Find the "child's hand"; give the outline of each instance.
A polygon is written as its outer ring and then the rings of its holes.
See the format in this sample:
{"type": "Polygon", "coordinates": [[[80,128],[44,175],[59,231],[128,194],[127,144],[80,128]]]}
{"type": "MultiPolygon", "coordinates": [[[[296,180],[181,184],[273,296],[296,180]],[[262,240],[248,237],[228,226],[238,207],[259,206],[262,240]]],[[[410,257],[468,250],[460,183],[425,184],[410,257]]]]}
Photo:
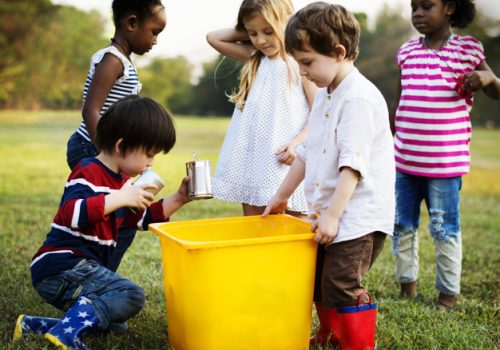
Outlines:
{"type": "Polygon", "coordinates": [[[480,90],[491,83],[494,79],[494,75],[489,71],[479,71],[475,70],[465,74],[459,78],[462,82],[464,89],[473,92],[480,90]]]}
{"type": "Polygon", "coordinates": [[[107,215],[120,208],[126,207],[140,209],[144,209],[150,206],[154,199],[154,195],[147,190],[156,188],[156,185],[152,184],[145,184],[137,186],[132,186],[132,180],[128,180],[122,187],[121,189],[113,192],[105,196],[105,203],[104,214],[107,215]]]}
{"type": "Polygon", "coordinates": [[[183,178],[178,191],[174,193],[168,197],[163,199],[163,203],[162,203],[164,215],[167,219],[181,207],[185,204],[191,200],[188,194],[188,188],[189,178],[187,176],[183,178]]]}
{"type": "Polygon", "coordinates": [[[262,212],[262,217],[264,217],[270,214],[281,214],[285,213],[287,206],[288,198],[281,197],[277,194],[275,194],[270,200],[263,213],[262,212]]]}
{"type": "Polygon", "coordinates": [[[183,204],[187,203],[187,202],[191,201],[191,200],[189,196],[188,186],[189,182],[189,177],[187,176],[185,176],[182,180],[178,190],[177,192],[178,196],[178,200],[183,204]]]}
{"type": "Polygon", "coordinates": [[[132,180],[128,180],[122,187],[118,192],[124,202],[123,206],[131,208],[144,209],[147,207],[149,207],[154,200],[154,194],[147,190],[158,188],[153,184],[132,185],[132,180]]]}
{"type": "Polygon", "coordinates": [[[296,157],[295,147],[299,144],[299,143],[294,140],[293,139],[290,143],[280,148],[275,154],[279,156],[278,161],[278,162],[283,164],[290,165],[292,164],[296,157]]]}
{"type": "Polygon", "coordinates": [[[319,217],[315,215],[310,215],[307,220],[312,222],[311,232],[316,232],[314,239],[316,243],[328,245],[332,244],[336,237],[338,233],[339,218],[335,218],[330,215],[325,210],[319,217]]]}

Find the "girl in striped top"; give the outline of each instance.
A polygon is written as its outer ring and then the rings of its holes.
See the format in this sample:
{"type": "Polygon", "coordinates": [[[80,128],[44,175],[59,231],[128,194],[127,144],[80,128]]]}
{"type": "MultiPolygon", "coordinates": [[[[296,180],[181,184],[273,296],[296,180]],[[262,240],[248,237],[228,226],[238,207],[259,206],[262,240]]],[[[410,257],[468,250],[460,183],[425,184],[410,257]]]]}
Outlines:
{"type": "Polygon", "coordinates": [[[430,234],[435,239],[436,269],[437,273],[436,284],[439,294],[437,306],[439,310],[448,310],[453,307],[460,290],[461,261],[462,257],[459,212],[459,193],[461,186],[461,177],[469,172],[471,127],[469,113],[471,109],[474,91],[482,90],[491,98],[498,99],[500,95],[500,80],[492,71],[486,62],[482,45],[475,37],[456,35],[451,32],[450,27],[465,28],[474,19],[475,7],[473,0],[411,0],[413,26],[424,36],[411,40],[402,45],[397,54],[397,64],[400,70],[396,108],[391,113],[391,120],[394,136],[397,176],[396,180],[397,210],[393,241],[393,252],[396,256],[397,276],[401,285],[401,296],[415,297],[418,271],[418,229],[421,201],[425,200],[430,217],[430,234]]]}
{"type": "MultiPolygon", "coordinates": [[[[96,156],[99,150],[94,145],[97,124],[100,118],[112,104],[123,98],[140,92],[141,88],[136,69],[130,58],[131,53],[142,55],[147,52],[156,44],[157,38],[166,25],[166,17],[164,7],[160,0],[113,0],[112,6],[115,29],[115,33],[109,46],[96,52],[91,59],[90,68],[84,85],[83,100],[82,121],[77,131],[70,137],[67,147],[67,162],[72,171],[82,159],[96,156]]],[[[136,232],[134,228],[121,228],[119,235],[120,239],[107,266],[111,271],[116,271],[124,254],[134,239],[136,232]]]]}

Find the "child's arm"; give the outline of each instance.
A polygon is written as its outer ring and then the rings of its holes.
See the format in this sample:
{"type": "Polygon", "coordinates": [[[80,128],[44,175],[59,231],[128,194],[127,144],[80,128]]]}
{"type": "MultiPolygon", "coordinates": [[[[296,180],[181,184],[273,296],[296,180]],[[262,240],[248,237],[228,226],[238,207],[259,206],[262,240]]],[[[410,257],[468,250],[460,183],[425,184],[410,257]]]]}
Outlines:
{"type": "MultiPolygon", "coordinates": [[[[292,164],[296,156],[295,147],[305,141],[307,137],[308,127],[307,122],[304,127],[301,131],[289,144],[285,145],[278,150],[275,154],[278,155],[283,154],[278,160],[280,163],[290,165],[292,164]]],[[[302,78],[302,83],[305,94],[309,104],[311,107],[318,89],[315,84],[314,84],[306,78],[302,78]]]]}
{"type": "Polygon", "coordinates": [[[239,31],[233,28],[227,28],[209,32],[206,37],[209,44],[215,49],[223,55],[239,61],[245,62],[249,60],[255,49],[253,45],[246,43],[249,42],[249,37],[246,31],[239,31]]]}
{"type": "Polygon", "coordinates": [[[288,199],[299,185],[304,178],[305,174],[305,164],[303,160],[299,158],[296,158],[291,167],[287,175],[274,195],[270,200],[263,213],[262,216],[266,216],[270,214],[280,214],[284,213],[287,207],[288,199]]]}
{"type": "Polygon", "coordinates": [[[463,78],[463,83],[466,89],[473,91],[477,91],[482,89],[485,94],[489,97],[493,99],[500,99],[500,80],[494,73],[489,66],[486,61],[482,61],[475,70],[465,74],[463,78]]]}
{"type": "Polygon", "coordinates": [[[188,189],[189,177],[185,176],[182,180],[181,184],[177,192],[174,193],[168,197],[164,198],[162,203],[163,207],[163,211],[165,218],[169,217],[181,207],[185,204],[190,201],[188,193],[188,189]]]}
{"type": "Polygon", "coordinates": [[[396,95],[394,101],[389,110],[389,118],[391,131],[394,136],[396,132],[395,125],[395,117],[396,113],[399,103],[401,95],[402,88],[401,81],[401,71],[399,71],[397,82],[397,86],[396,95]]]}
{"type": "Polygon", "coordinates": [[[146,189],[157,187],[152,184],[145,184],[138,186],[132,186],[132,180],[129,180],[123,185],[121,189],[113,192],[105,196],[104,211],[104,215],[106,216],[120,208],[125,207],[134,208],[142,210],[150,206],[154,199],[154,195],[146,189]]]}
{"type": "Polygon", "coordinates": [[[121,61],[115,56],[111,54],[106,54],[101,61],[96,65],[94,75],[86,97],[85,103],[82,110],[82,116],[92,141],[96,140],[95,139],[97,123],[100,117],[100,112],[108,95],[115,83],[123,74],[124,67],[121,61]]]}
{"type": "Polygon", "coordinates": [[[304,77],[302,79],[302,85],[310,107],[313,105],[314,99],[317,92],[319,90],[317,86],[308,79],[304,77]]]}
{"type": "Polygon", "coordinates": [[[330,206],[320,214],[319,218],[314,221],[311,228],[312,232],[316,231],[316,234],[313,240],[321,244],[329,244],[333,242],[338,232],[339,221],[358,183],[360,176],[358,172],[348,167],[343,167],[341,170],[335,192],[332,197],[330,206]]]}

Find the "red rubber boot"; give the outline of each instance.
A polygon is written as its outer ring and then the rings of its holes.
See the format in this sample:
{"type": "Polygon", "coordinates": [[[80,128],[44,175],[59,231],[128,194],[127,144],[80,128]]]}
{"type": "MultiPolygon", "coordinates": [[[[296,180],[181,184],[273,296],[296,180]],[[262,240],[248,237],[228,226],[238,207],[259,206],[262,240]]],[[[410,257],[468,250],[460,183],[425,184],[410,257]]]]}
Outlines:
{"type": "Polygon", "coordinates": [[[377,306],[376,303],[372,302],[371,297],[366,291],[358,297],[358,306],[354,306],[338,307],[337,310],[340,323],[342,346],[342,350],[373,350],[375,345],[376,321],[377,306]],[[363,304],[360,303],[364,295],[368,295],[368,301],[363,304]]]}
{"type": "Polygon", "coordinates": [[[340,346],[340,325],[338,320],[337,309],[335,308],[324,308],[320,302],[315,302],[315,305],[319,321],[320,321],[320,326],[316,334],[310,338],[310,345],[326,345],[329,341],[334,347],[340,346]]]}

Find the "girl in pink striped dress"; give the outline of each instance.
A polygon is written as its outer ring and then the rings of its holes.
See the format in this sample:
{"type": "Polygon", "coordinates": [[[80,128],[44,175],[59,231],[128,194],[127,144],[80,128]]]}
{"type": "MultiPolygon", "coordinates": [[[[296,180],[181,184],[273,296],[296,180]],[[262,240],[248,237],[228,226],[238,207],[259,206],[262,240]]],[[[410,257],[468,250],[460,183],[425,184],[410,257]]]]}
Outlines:
{"type": "Polygon", "coordinates": [[[397,64],[400,70],[397,99],[391,114],[391,120],[394,136],[397,176],[396,181],[397,209],[393,241],[393,253],[396,257],[396,269],[402,296],[413,298],[417,296],[416,284],[419,266],[418,255],[418,228],[421,202],[425,200],[430,218],[429,231],[435,242],[436,270],[436,287],[439,292],[437,306],[440,311],[451,310],[460,291],[461,262],[462,257],[459,209],[459,195],[462,175],[469,173],[470,158],[469,147],[471,135],[470,111],[472,106],[474,92],[481,90],[491,98],[498,99],[500,95],[500,80],[492,71],[486,62],[482,44],[474,37],[452,34],[451,27],[465,28],[474,18],[475,6],[472,0],[459,1],[453,0],[411,0],[413,27],[424,36],[411,40],[402,45],[397,54],[397,64]]]}

